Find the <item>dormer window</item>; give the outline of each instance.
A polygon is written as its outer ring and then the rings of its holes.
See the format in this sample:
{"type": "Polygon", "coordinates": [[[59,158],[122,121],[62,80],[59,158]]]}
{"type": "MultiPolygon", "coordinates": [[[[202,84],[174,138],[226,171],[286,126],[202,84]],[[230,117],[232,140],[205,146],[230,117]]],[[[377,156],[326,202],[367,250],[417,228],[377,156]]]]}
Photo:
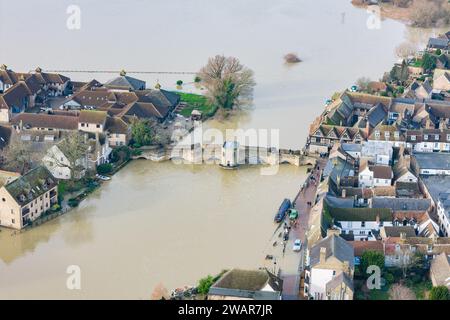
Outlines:
{"type": "Polygon", "coordinates": [[[439,135],[437,134],[435,134],[435,139],[436,141],[439,140],[439,135]]]}
{"type": "Polygon", "coordinates": [[[428,135],[426,133],[424,136],[424,140],[428,141],[426,140],[428,140],[428,135]]]}
{"type": "Polygon", "coordinates": [[[446,135],[447,141],[450,141],[450,134],[448,134],[446,135]]]}
{"type": "Polygon", "coordinates": [[[375,138],[378,139],[380,138],[380,132],[381,131],[377,130],[375,132],[375,138]]]}
{"type": "Polygon", "coordinates": [[[391,132],[387,131],[385,133],[385,138],[388,139],[390,138],[390,133],[391,132]]]}
{"type": "Polygon", "coordinates": [[[399,137],[399,132],[397,131],[394,132],[394,137],[398,139],[399,137]]]}
{"type": "Polygon", "coordinates": [[[416,136],[415,135],[411,135],[410,139],[411,137],[411,141],[416,141],[416,136]]]}

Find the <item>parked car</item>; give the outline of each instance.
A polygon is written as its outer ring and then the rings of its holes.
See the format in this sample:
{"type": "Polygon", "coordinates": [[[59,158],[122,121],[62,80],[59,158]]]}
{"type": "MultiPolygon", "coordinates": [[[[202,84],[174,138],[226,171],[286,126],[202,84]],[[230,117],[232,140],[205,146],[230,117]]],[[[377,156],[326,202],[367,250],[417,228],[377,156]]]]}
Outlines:
{"type": "Polygon", "coordinates": [[[301,248],[302,244],[300,239],[296,239],[294,242],[293,249],[293,251],[297,251],[296,252],[301,250],[301,248]]]}
{"type": "Polygon", "coordinates": [[[96,173],[96,177],[101,180],[104,181],[108,181],[112,179],[109,177],[97,174],[96,173]]]}

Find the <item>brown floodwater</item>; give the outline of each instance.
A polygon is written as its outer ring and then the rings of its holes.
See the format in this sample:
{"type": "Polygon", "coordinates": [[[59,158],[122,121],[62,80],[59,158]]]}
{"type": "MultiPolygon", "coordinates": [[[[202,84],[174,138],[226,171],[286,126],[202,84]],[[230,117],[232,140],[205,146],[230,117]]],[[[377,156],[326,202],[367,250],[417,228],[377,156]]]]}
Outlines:
{"type": "MultiPolygon", "coordinates": [[[[368,12],[351,7],[349,0],[221,1],[78,1],[81,11],[81,30],[66,29],[66,8],[72,1],[41,0],[39,6],[30,6],[28,1],[0,1],[0,38],[7,46],[0,49],[0,62],[17,71],[33,70],[36,66],[51,69],[180,71],[197,71],[210,56],[218,53],[238,57],[255,72],[256,86],[253,109],[226,121],[212,121],[206,126],[223,129],[230,128],[279,129],[281,147],[300,148],[304,145],[310,121],[322,111],[324,103],[334,92],[350,86],[362,75],[376,80],[397,61],[393,49],[404,40],[423,45],[432,30],[417,31],[391,20],[382,21],[378,30],[367,29],[368,12]],[[290,66],[284,64],[283,55],[295,51],[304,62],[290,66]],[[20,15],[22,23],[16,24],[16,17],[20,15]]],[[[134,161],[122,170],[77,209],[59,218],[24,233],[13,236],[11,230],[0,229],[0,298],[149,298],[154,287],[160,283],[169,288],[195,283],[199,278],[231,267],[256,268],[263,265],[264,252],[274,231],[273,216],[283,198],[294,197],[305,177],[305,169],[284,165],[275,176],[262,176],[258,168],[245,168],[235,171],[225,171],[215,166],[183,165],[134,161]],[[81,269],[81,290],[68,290],[66,268],[75,264],[81,269]]],[[[159,81],[164,88],[173,89],[178,78],[185,82],[184,90],[192,91],[192,75],[137,75],[151,86],[159,81]]],[[[73,79],[86,80],[94,77],[103,82],[112,76],[104,74],[69,74],[73,79]]]]}

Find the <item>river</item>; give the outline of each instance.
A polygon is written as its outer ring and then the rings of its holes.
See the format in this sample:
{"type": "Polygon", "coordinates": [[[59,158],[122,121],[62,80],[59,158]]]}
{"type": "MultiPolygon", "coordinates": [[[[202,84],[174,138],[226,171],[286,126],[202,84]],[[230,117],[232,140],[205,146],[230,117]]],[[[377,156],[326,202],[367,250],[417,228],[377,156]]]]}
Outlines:
{"type": "MultiPolygon", "coordinates": [[[[44,0],[36,7],[25,1],[0,1],[0,39],[8,45],[0,51],[0,62],[17,71],[33,70],[37,66],[48,69],[182,71],[196,71],[214,54],[234,55],[254,71],[257,84],[252,110],[224,122],[210,121],[208,128],[280,129],[280,146],[294,149],[302,147],[307,135],[309,124],[322,110],[324,103],[334,92],[350,86],[362,75],[376,80],[397,61],[393,49],[404,40],[422,44],[431,32],[413,30],[396,21],[384,20],[377,29],[367,28],[368,12],[352,7],[347,0],[224,1],[179,0],[167,1],[77,1],[81,11],[81,30],[66,29],[66,8],[72,2],[44,0]],[[303,62],[293,66],[284,65],[283,56],[289,52],[297,52],[303,62]],[[15,18],[20,14],[21,21],[18,25],[15,18]]],[[[0,229],[0,299],[10,298],[116,298],[149,299],[154,287],[160,283],[169,288],[195,283],[199,278],[231,267],[256,268],[262,265],[263,254],[274,229],[273,216],[283,198],[295,196],[305,177],[305,169],[286,165],[281,167],[277,175],[261,176],[259,168],[245,168],[235,171],[226,171],[213,166],[154,163],[142,160],[129,164],[93,195],[70,213],[29,231],[16,235],[6,229],[0,229]],[[81,290],[68,290],[66,286],[67,268],[73,264],[81,269],[81,290]]],[[[192,75],[139,75],[152,87],[158,80],[164,88],[172,89],[179,78],[186,83],[184,90],[191,91],[192,75]]],[[[94,77],[103,82],[113,75],[69,74],[75,80],[85,80],[94,77]]]]}

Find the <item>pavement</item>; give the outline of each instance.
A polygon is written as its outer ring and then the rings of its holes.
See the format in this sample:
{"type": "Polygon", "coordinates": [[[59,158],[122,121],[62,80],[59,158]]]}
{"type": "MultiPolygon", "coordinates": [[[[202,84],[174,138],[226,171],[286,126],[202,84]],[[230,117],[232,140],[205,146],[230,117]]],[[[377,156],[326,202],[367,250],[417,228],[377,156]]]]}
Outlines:
{"type": "Polygon", "coordinates": [[[303,271],[305,258],[306,238],[306,233],[309,228],[309,220],[311,208],[314,204],[318,185],[320,182],[320,175],[326,163],[327,159],[320,158],[317,162],[319,169],[314,169],[308,177],[299,192],[295,201],[294,207],[299,213],[296,226],[292,226],[290,233],[285,252],[281,257],[281,261],[276,262],[281,270],[281,276],[283,280],[283,300],[296,300],[301,299],[299,292],[301,274],[303,271]],[[301,239],[302,243],[302,248],[300,252],[293,252],[292,247],[295,239],[301,239]]]}

